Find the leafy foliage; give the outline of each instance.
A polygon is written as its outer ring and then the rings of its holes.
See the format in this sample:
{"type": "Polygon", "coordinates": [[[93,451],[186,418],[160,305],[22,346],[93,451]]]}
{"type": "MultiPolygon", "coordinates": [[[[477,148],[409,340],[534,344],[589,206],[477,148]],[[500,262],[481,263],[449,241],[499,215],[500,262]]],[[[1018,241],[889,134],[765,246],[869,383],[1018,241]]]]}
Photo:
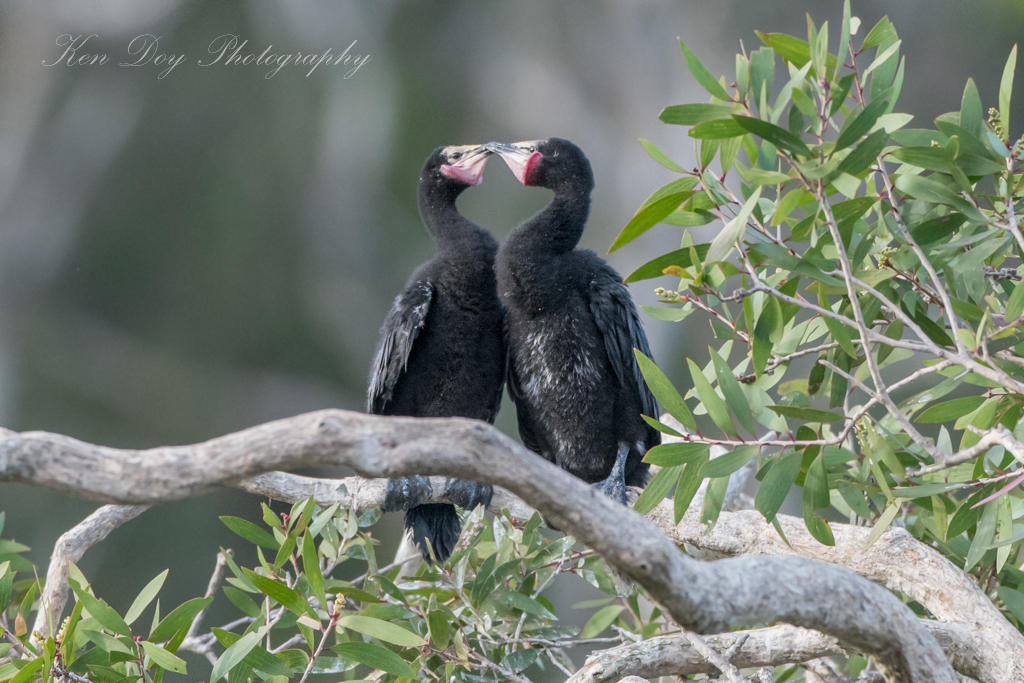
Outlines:
{"type": "MultiPolygon", "coordinates": [[[[303,680],[310,674],[339,674],[345,679],[399,680],[425,676],[447,680],[488,681],[513,679],[528,668],[561,665],[562,650],[597,637],[612,625],[645,638],[667,629],[658,610],[642,618],[637,595],[622,596],[603,561],[592,552],[578,549],[573,537],[547,538],[538,515],[523,525],[501,515],[488,523],[481,507],[468,515],[460,544],[444,566],[422,566],[413,577],[399,577],[399,566],[378,567],[373,536],[365,529],[380,519],[379,510],[357,512],[333,506],[320,511],[310,499],[279,516],[264,504],[264,527],[230,517],[222,520],[245,542],[254,543],[261,564],[251,569],[237,565],[230,551],[221,550],[227,569],[221,595],[192,599],[163,616],[157,600],[148,628],[139,619],[155,602],[168,572],[149,581],[124,615],[94,594],[85,576],[72,564],[70,582],[77,604],[56,635],[38,647],[25,627],[32,611],[40,609],[36,579],[15,580],[15,572],[34,569],[20,554],[28,548],[12,541],[0,541],[0,639],[0,681],[50,680],[70,675],[104,683],[159,683],[166,674],[187,674],[183,650],[217,655],[209,681],[303,680]],[[611,596],[580,608],[599,608],[582,630],[561,624],[543,591],[560,575],[577,575],[611,596]],[[240,618],[229,625],[186,637],[200,613],[215,599],[226,599],[239,609],[240,618]],[[363,572],[349,582],[333,576],[345,564],[344,573],[363,572]]],[[[621,642],[623,637],[609,637],[599,642],[621,642]]]]}
{"type": "MultiPolygon", "coordinates": [[[[986,111],[973,81],[967,82],[958,110],[938,117],[933,126],[911,127],[913,117],[895,109],[906,71],[896,30],[885,17],[856,46],[858,22],[846,1],[836,54],[830,53],[828,23],[818,28],[808,16],[808,39],[759,32],[764,48],[737,56],[735,82],[714,78],[684,44],[684,59],[694,78],[711,96],[709,102],[669,106],[660,117],[667,124],[688,126],[701,167],[688,170],[659,151],[654,160],[682,176],[666,188],[687,182],[688,193],[676,207],[662,206],[675,192],[659,189],[658,215],[706,215],[725,224],[709,244],[696,244],[686,230],[679,249],[641,266],[627,281],[671,276],[679,285],[656,290],[666,307],[645,309],[658,320],[681,321],[699,310],[709,318],[716,340],[707,357],[688,359],[693,388],[681,398],[653,363],[640,364],[652,390],[687,432],[681,445],[722,446],[729,452],[720,458],[672,460],[655,449],[647,461],[666,464],[655,478],[658,488],[637,505],[646,511],[677,484],[676,496],[692,496],[694,469],[713,486],[753,457],[760,486],[755,506],[772,522],[792,487],[801,488],[806,529],[823,544],[834,543],[827,517],[874,523],[873,542],[890,524],[901,524],[969,572],[1016,626],[1024,631],[1024,574],[1019,569],[1024,531],[1024,334],[1024,239],[1019,218],[1024,210],[1024,177],[1019,164],[1024,142],[1009,120],[1017,48],[1010,53],[995,106],[986,111]],[[709,146],[717,153],[720,171],[713,170],[709,146]],[[776,56],[786,65],[779,75],[776,56]]],[[[709,489],[702,520],[715,520],[719,501],[709,489]]],[[[639,235],[625,230],[613,247],[619,248],[639,235]]],[[[659,425],[668,434],[680,426],[659,425]]]]}

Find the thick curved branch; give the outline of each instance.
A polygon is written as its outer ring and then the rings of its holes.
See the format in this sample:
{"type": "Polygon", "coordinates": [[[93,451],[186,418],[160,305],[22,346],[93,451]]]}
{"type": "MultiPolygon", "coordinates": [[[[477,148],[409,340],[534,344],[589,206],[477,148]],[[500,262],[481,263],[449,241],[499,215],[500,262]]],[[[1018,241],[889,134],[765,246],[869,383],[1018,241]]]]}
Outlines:
{"type": "Polygon", "coordinates": [[[955,683],[956,677],[938,645],[917,617],[892,594],[845,569],[798,558],[744,557],[703,564],[684,555],[654,524],[593,490],[588,485],[527,450],[490,425],[473,420],[383,417],[338,410],[326,410],[273,422],[191,446],[164,447],[139,452],[94,446],[68,437],[40,432],[4,434],[0,442],[0,480],[36,483],[109,502],[147,504],[193,496],[269,470],[341,463],[370,478],[432,473],[474,479],[503,486],[520,496],[553,523],[596,550],[614,567],[644,587],[681,627],[701,633],[715,633],[756,623],[781,622],[811,628],[835,636],[844,644],[874,655],[895,681],[955,683]]]}
{"type": "MultiPolygon", "coordinates": [[[[634,675],[649,679],[671,676],[715,673],[716,667],[697,651],[684,635],[672,634],[596,652],[588,658],[586,664],[566,683],[609,683],[625,676],[634,675]]],[[[824,657],[854,654],[841,646],[837,639],[815,631],[787,625],[714,635],[703,638],[710,648],[722,653],[741,645],[729,661],[738,668],[771,667],[792,663],[800,663],[824,657]]],[[[956,641],[960,627],[936,622],[923,622],[941,644],[946,645],[956,641]]],[[[946,653],[955,659],[957,651],[951,650],[946,653]]]]}
{"type": "Polygon", "coordinates": [[[935,550],[915,539],[904,529],[892,526],[871,547],[864,549],[871,528],[840,524],[832,524],[835,546],[823,546],[810,535],[801,519],[784,515],[776,516],[788,541],[788,546],[759,512],[748,510],[721,514],[716,525],[709,532],[699,521],[699,513],[688,513],[677,527],[670,507],[662,505],[648,515],[672,539],[698,558],[710,560],[743,555],[760,554],[778,557],[803,557],[849,568],[861,576],[916,600],[942,622],[959,624],[956,644],[949,644],[957,671],[979,680],[1010,683],[1024,681],[1024,638],[1006,619],[973,580],[935,550]]]}

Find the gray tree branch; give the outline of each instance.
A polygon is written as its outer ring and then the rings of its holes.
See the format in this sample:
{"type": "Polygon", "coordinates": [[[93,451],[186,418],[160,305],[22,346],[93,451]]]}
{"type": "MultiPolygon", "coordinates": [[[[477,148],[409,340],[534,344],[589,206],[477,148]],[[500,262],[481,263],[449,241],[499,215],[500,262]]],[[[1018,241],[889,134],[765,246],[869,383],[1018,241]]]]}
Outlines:
{"type": "Polygon", "coordinates": [[[551,521],[598,552],[614,567],[644,587],[681,627],[701,633],[714,633],[759,623],[781,622],[811,628],[836,637],[843,644],[874,655],[894,681],[954,683],[956,677],[938,644],[916,616],[891,593],[847,570],[800,558],[740,557],[704,564],[686,556],[651,522],[592,490],[589,486],[527,450],[490,425],[472,420],[383,417],[338,410],[326,410],[272,422],[191,446],[163,447],[140,451],[95,446],[64,436],[40,432],[0,434],[0,481],[35,483],[108,502],[141,505],[188,497],[268,471],[318,465],[349,465],[361,476],[377,478],[415,474],[458,476],[500,485],[512,491],[551,521]]]}

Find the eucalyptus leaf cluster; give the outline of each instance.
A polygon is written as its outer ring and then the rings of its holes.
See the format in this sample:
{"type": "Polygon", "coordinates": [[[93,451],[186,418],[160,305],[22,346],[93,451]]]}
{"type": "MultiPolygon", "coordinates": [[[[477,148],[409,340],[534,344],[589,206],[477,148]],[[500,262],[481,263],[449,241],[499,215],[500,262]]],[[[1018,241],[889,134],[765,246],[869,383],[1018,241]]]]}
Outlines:
{"type": "MultiPolygon", "coordinates": [[[[168,574],[165,570],[146,585],[124,613],[95,594],[86,577],[72,563],[69,581],[76,601],[70,615],[45,642],[29,632],[30,614],[40,608],[41,585],[31,564],[22,555],[29,548],[6,539],[0,545],[0,681],[96,681],[100,683],[158,683],[168,674],[187,674],[186,651],[206,655],[212,662],[209,683],[262,680],[272,683],[306,679],[313,674],[333,674],[336,680],[408,681],[414,679],[489,681],[517,679],[524,670],[571,666],[564,649],[591,641],[614,625],[638,640],[670,630],[658,609],[642,608],[637,592],[623,593],[600,556],[580,548],[572,537],[543,532],[539,514],[524,523],[504,514],[488,522],[481,507],[468,514],[460,543],[446,564],[422,565],[410,576],[402,576],[400,564],[379,565],[376,542],[369,529],[381,516],[377,508],[359,512],[334,505],[322,510],[310,499],[279,515],[263,504],[263,526],[237,517],[221,517],[224,524],[254,549],[259,563],[251,568],[238,565],[231,550],[221,548],[219,560],[225,570],[220,590],[167,611],[158,596],[168,574]],[[573,575],[607,593],[607,598],[580,603],[577,608],[595,611],[583,629],[561,623],[544,592],[559,575],[573,575]],[[202,628],[203,611],[215,600],[233,604],[238,617],[222,627],[202,628]]],[[[625,636],[611,636],[596,642],[621,643],[625,636]]]]}
{"type": "Polygon", "coordinates": [[[653,160],[680,176],[651,195],[611,246],[614,251],[660,223],[684,228],[680,247],[640,267],[626,282],[672,278],[656,290],[663,305],[644,308],[655,319],[677,323],[695,314],[708,320],[715,338],[706,355],[697,352],[687,361],[692,388],[681,393],[648,358],[637,358],[650,388],[674,420],[650,421],[667,436],[645,459],[660,468],[636,507],[646,513],[674,490],[676,522],[683,517],[701,484],[708,482],[700,519],[713,525],[719,514],[730,475],[752,462],[759,485],[754,506],[783,534],[775,518],[794,486],[799,491],[806,528],[823,545],[835,543],[828,517],[874,527],[871,543],[893,524],[905,527],[971,574],[1018,628],[1024,628],[1024,488],[1024,332],[1023,236],[1024,189],[1022,124],[1009,117],[1017,46],[1007,59],[997,100],[987,110],[972,79],[967,82],[957,109],[925,124],[896,108],[907,69],[896,30],[886,17],[865,33],[846,2],[839,31],[808,19],[806,38],[759,32],[760,49],[736,55],[735,78],[714,77],[684,42],[681,53],[692,76],[710,95],[709,102],[668,106],[660,120],[685,127],[700,166],[687,170],[648,141],[641,141],[653,160]],[[718,221],[722,226],[708,243],[696,243],[688,229],[718,221]],[[711,459],[715,445],[727,453],[711,459]]]}

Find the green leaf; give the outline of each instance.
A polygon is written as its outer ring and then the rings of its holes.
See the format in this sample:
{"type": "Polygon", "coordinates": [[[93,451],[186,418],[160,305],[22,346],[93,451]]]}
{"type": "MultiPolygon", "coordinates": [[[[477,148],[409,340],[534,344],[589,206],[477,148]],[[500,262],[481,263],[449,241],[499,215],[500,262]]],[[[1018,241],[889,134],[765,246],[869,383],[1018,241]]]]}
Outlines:
{"type": "Polygon", "coordinates": [[[805,525],[811,535],[822,544],[828,546],[835,546],[834,537],[828,522],[816,514],[813,507],[809,504],[805,498],[802,508],[805,525]]]}
{"type": "Polygon", "coordinates": [[[515,674],[520,673],[538,661],[542,655],[542,651],[538,649],[521,649],[510,653],[501,659],[501,664],[503,668],[508,670],[515,674]]]}
{"type": "Polygon", "coordinates": [[[165,669],[181,674],[187,674],[186,664],[183,660],[159,646],[153,643],[146,641],[141,641],[141,645],[145,652],[153,663],[165,669]]]}
{"type": "Polygon", "coordinates": [[[757,118],[736,115],[732,115],[733,120],[746,130],[770,142],[780,149],[784,149],[796,155],[807,157],[812,157],[812,152],[798,136],[771,123],[757,118]]]}
{"type": "Polygon", "coordinates": [[[929,220],[911,229],[911,236],[920,245],[927,245],[945,238],[959,228],[967,219],[961,214],[952,213],[929,220]]]}
{"type": "Polygon", "coordinates": [[[890,136],[883,128],[871,134],[865,139],[846,157],[842,161],[837,168],[837,172],[850,174],[855,176],[871,166],[885,147],[890,136]]]}
{"type": "Polygon", "coordinates": [[[1017,617],[1022,622],[1024,622],[1024,594],[1007,586],[1000,586],[997,590],[997,594],[1007,609],[1017,617]]]}
{"type": "Polygon", "coordinates": [[[680,46],[687,66],[697,82],[709,92],[712,96],[724,101],[732,100],[722,86],[703,65],[686,44],[680,40],[680,46]]]}
{"type": "Polygon", "coordinates": [[[1001,78],[998,98],[1000,118],[1004,133],[1003,140],[1009,141],[1010,121],[1010,108],[1012,87],[1014,78],[1017,55],[1017,43],[1011,50],[1001,78]]]}
{"type": "Polygon", "coordinates": [[[624,608],[622,605],[608,605],[597,612],[588,620],[580,636],[581,639],[587,639],[596,637],[612,625],[624,608]]]}
{"type": "Polygon", "coordinates": [[[68,581],[77,598],[83,603],[85,609],[101,626],[110,631],[122,635],[131,636],[130,628],[116,611],[111,608],[106,602],[89,594],[75,579],[69,577],[68,581]]]}
{"type": "MultiPolygon", "coordinates": [[[[284,651],[288,654],[283,653],[273,654],[257,643],[242,660],[243,663],[254,669],[276,676],[291,676],[293,668],[300,668],[304,670],[308,662],[308,656],[301,651],[295,650],[284,651]]],[[[221,645],[228,649],[244,635],[225,631],[217,628],[210,629],[221,645]]]]}
{"type": "Polygon", "coordinates": [[[992,544],[994,537],[997,520],[998,503],[994,501],[982,507],[981,516],[978,522],[977,529],[966,557],[964,571],[969,571],[980,561],[988,546],[992,544]]]}
{"type": "Polygon", "coordinates": [[[0,564],[0,614],[3,614],[10,602],[12,591],[14,573],[10,568],[10,561],[6,561],[0,564]]]}
{"type": "Polygon", "coordinates": [[[734,416],[747,432],[753,435],[756,431],[753,415],[748,401],[728,364],[714,349],[709,349],[714,365],[719,385],[734,416]]]}
{"type": "Polygon", "coordinates": [[[168,640],[181,630],[186,629],[190,626],[195,616],[214,600],[210,598],[195,598],[184,603],[167,615],[156,627],[149,636],[149,640],[153,642],[162,642],[168,640]]]}
{"type": "Polygon", "coordinates": [[[691,431],[696,432],[696,424],[692,414],[682,398],[668,379],[655,363],[638,350],[633,350],[645,381],[659,403],[665,410],[691,431]]]}
{"type": "Polygon", "coordinates": [[[867,550],[886,530],[895,518],[899,511],[901,506],[897,504],[890,503],[883,512],[875,524],[864,545],[864,550],[867,550]]]}
{"type": "Polygon", "coordinates": [[[879,74],[872,82],[872,97],[880,93],[879,89],[876,87],[877,79],[881,77],[886,83],[891,82],[892,74],[887,72],[883,78],[882,74],[887,70],[881,68],[896,54],[902,42],[898,40],[879,52],[876,57],[868,66],[861,75],[862,80],[875,70],[880,69],[879,74]]]}
{"type": "Polygon", "coordinates": [[[713,459],[702,466],[700,473],[702,477],[711,478],[722,478],[727,477],[747,464],[757,453],[760,448],[756,445],[736,447],[730,452],[713,459]]]}
{"type": "Polygon", "coordinates": [[[31,661],[20,669],[20,671],[11,679],[11,683],[28,683],[38,677],[34,675],[42,669],[44,662],[42,656],[31,661]]]}
{"type": "Polygon", "coordinates": [[[983,110],[979,94],[973,79],[969,78],[964,90],[960,115],[960,121],[959,125],[976,138],[981,139],[983,128],[983,110]]]}
{"type": "Polygon", "coordinates": [[[356,661],[373,669],[380,669],[392,675],[410,679],[416,679],[416,673],[410,668],[409,664],[398,655],[391,651],[380,646],[369,643],[353,642],[345,642],[335,646],[331,649],[339,655],[356,661]]]}
{"type": "Polygon", "coordinates": [[[740,175],[748,184],[756,186],[771,185],[776,185],[781,184],[793,179],[788,174],[775,171],[766,171],[756,167],[748,168],[740,164],[735,167],[740,175]]]}
{"type": "Polygon", "coordinates": [[[673,161],[654,144],[644,139],[640,139],[640,142],[651,158],[661,165],[669,170],[679,173],[683,173],[686,171],[683,168],[673,161]]]}
{"type": "Polygon", "coordinates": [[[427,617],[428,632],[432,646],[436,649],[443,651],[447,648],[450,641],[450,632],[449,619],[445,612],[440,610],[430,611],[427,617]]]}
{"type": "Polygon", "coordinates": [[[924,424],[935,424],[957,419],[979,408],[986,399],[982,396],[970,396],[950,400],[932,405],[918,416],[915,421],[924,424]]]}
{"type": "Polygon", "coordinates": [[[894,28],[886,15],[882,17],[871,30],[865,38],[861,50],[865,51],[878,46],[888,39],[895,38],[897,35],[894,28]]]}
{"type": "Polygon", "coordinates": [[[791,419],[797,419],[817,423],[833,423],[845,420],[844,416],[827,411],[808,408],[803,408],[792,406],[769,405],[765,407],[782,416],[791,419]]]}
{"type": "Polygon", "coordinates": [[[964,484],[953,484],[943,482],[929,483],[913,486],[907,486],[890,489],[894,498],[914,499],[927,498],[934,496],[937,494],[959,489],[964,487],[964,484]]]}
{"type": "Polygon", "coordinates": [[[709,453],[704,453],[696,460],[685,465],[682,472],[679,476],[674,497],[674,516],[676,525],[680,522],[686,513],[704,478],[702,471],[709,461],[709,453]]]}
{"type": "Polygon", "coordinates": [[[812,510],[827,508],[830,504],[829,486],[824,465],[823,453],[819,453],[810,464],[804,480],[804,503],[810,506],[812,510]]]}
{"type": "Polygon", "coordinates": [[[749,88],[755,97],[759,97],[763,87],[767,94],[771,95],[773,89],[775,69],[775,51],[768,45],[751,53],[750,68],[750,81],[749,88]]]}
{"type": "Polygon", "coordinates": [[[702,170],[706,169],[713,161],[719,149],[719,140],[702,140],[700,147],[700,155],[699,162],[701,171],[702,170]]]}
{"type": "Polygon", "coordinates": [[[1024,312],[1024,282],[1020,282],[1015,286],[1014,290],[1006,304],[1005,313],[1005,319],[1009,322],[1018,319],[1024,312]]]}
{"type": "Polygon", "coordinates": [[[727,475],[726,477],[714,478],[709,479],[702,507],[700,521],[704,524],[713,526],[717,521],[724,503],[724,498],[728,488],[729,478],[727,475]]]}
{"type": "Polygon", "coordinates": [[[258,606],[241,590],[226,585],[223,589],[225,594],[232,603],[246,615],[255,618],[259,616],[260,610],[258,606]]]}
{"type": "Polygon", "coordinates": [[[731,119],[716,119],[699,124],[691,128],[688,132],[689,136],[696,139],[727,139],[743,136],[748,131],[731,119]]]}
{"type": "Polygon", "coordinates": [[[836,141],[835,151],[842,150],[856,142],[864,135],[868,133],[881,115],[885,113],[889,102],[885,100],[877,100],[872,102],[856,116],[848,119],[844,124],[836,141]]]}
{"type": "Polygon", "coordinates": [[[780,337],[783,329],[783,316],[778,299],[773,296],[768,298],[754,328],[754,336],[752,354],[756,374],[760,376],[764,371],[776,338],[780,337]]]}
{"type": "MultiPolygon", "coordinates": [[[[512,606],[523,611],[550,619],[554,619],[558,618],[554,614],[538,601],[523,594],[515,591],[508,591],[508,597],[509,601],[512,606]]],[[[519,561],[513,561],[517,566],[519,561]]]]}
{"type": "Polygon", "coordinates": [[[737,436],[737,431],[729,415],[728,410],[724,402],[717,394],[700,369],[691,359],[687,359],[688,365],[695,389],[701,402],[716,425],[724,432],[732,436],[737,436]]]}
{"type": "MultiPolygon", "coordinates": [[[[852,340],[852,330],[846,325],[830,317],[823,316],[823,320],[829,332],[845,353],[852,358],[857,358],[857,352],[852,340]]],[[[819,288],[819,304],[824,308],[829,308],[826,298],[822,289],[819,288]]]]}
{"type": "Polygon", "coordinates": [[[643,458],[643,462],[649,463],[662,467],[669,467],[680,466],[695,461],[709,453],[709,445],[701,443],[668,443],[652,447],[643,458]]]}
{"type": "Polygon", "coordinates": [[[666,107],[659,116],[661,121],[668,124],[693,126],[708,121],[720,119],[729,119],[733,111],[732,107],[724,105],[706,104],[687,104],[666,107]]]}
{"type": "Polygon", "coordinates": [[[676,482],[682,466],[663,467],[654,475],[641,494],[632,509],[639,514],[646,515],[654,509],[665,497],[676,482]]]}
{"type": "Polygon", "coordinates": [[[299,616],[308,615],[315,619],[319,618],[306,600],[295,591],[281,582],[258,574],[246,568],[242,568],[243,574],[256,588],[294,613],[299,616]]]}
{"type": "Polygon", "coordinates": [[[276,550],[281,546],[276,539],[266,530],[246,520],[240,518],[227,516],[221,516],[220,518],[223,523],[236,534],[249,541],[257,545],[271,549],[276,550]]]}
{"type": "Polygon", "coordinates": [[[677,209],[661,220],[663,224],[681,227],[698,227],[712,222],[715,218],[714,214],[706,210],[692,211],[677,209]]]}
{"type": "Polygon", "coordinates": [[[321,607],[327,609],[327,602],[324,585],[323,577],[319,565],[318,556],[312,534],[307,532],[303,538],[302,556],[303,562],[303,569],[307,580],[313,593],[319,599],[321,607]]]}
{"type": "Polygon", "coordinates": [[[965,215],[967,219],[979,223],[986,223],[985,219],[980,211],[950,189],[935,180],[918,176],[902,175],[895,182],[896,188],[904,193],[919,199],[951,206],[965,215]]]}
{"type": "Polygon", "coordinates": [[[679,322],[689,316],[695,310],[691,307],[677,308],[655,307],[641,305],[641,310],[651,317],[657,320],[669,322],[679,322]]]}
{"type": "Polygon", "coordinates": [[[891,155],[901,162],[925,169],[947,173],[951,173],[951,162],[945,149],[938,147],[925,147],[904,147],[894,150],[891,155]]]}
{"type": "Polygon", "coordinates": [[[338,623],[342,627],[403,647],[422,647],[427,642],[418,635],[393,623],[370,617],[355,615],[341,617],[338,623]]]}
{"type": "Polygon", "coordinates": [[[136,620],[155,597],[160,590],[168,574],[169,570],[165,570],[144,587],[134,601],[126,614],[125,619],[126,624],[131,624],[136,620]]]}
{"type": "MultiPolygon", "coordinates": [[[[755,31],[764,44],[772,48],[775,53],[798,68],[802,67],[810,61],[810,50],[807,42],[786,34],[776,33],[770,33],[766,34],[759,31],[755,31]]],[[[833,70],[837,63],[835,56],[829,54],[826,58],[826,67],[833,70]]]]}
{"type": "Polygon", "coordinates": [[[245,635],[240,638],[223,653],[219,657],[214,665],[210,678],[210,683],[216,683],[223,677],[236,665],[240,663],[246,656],[258,643],[260,639],[260,634],[254,631],[245,635]]]}
{"type": "Polygon", "coordinates": [[[773,521],[801,469],[803,453],[795,451],[777,456],[769,462],[771,467],[764,476],[755,496],[755,508],[763,514],[767,522],[773,521]]]}
{"type": "Polygon", "coordinates": [[[727,223],[711,243],[706,256],[705,263],[723,261],[728,257],[738,240],[742,238],[746,227],[746,223],[761,194],[761,188],[757,187],[745,202],[735,217],[727,223]]]}
{"type": "Polygon", "coordinates": [[[651,228],[674,211],[691,196],[690,191],[664,197],[652,204],[643,208],[632,218],[619,235],[609,249],[609,253],[614,251],[633,240],[651,228]]]}

